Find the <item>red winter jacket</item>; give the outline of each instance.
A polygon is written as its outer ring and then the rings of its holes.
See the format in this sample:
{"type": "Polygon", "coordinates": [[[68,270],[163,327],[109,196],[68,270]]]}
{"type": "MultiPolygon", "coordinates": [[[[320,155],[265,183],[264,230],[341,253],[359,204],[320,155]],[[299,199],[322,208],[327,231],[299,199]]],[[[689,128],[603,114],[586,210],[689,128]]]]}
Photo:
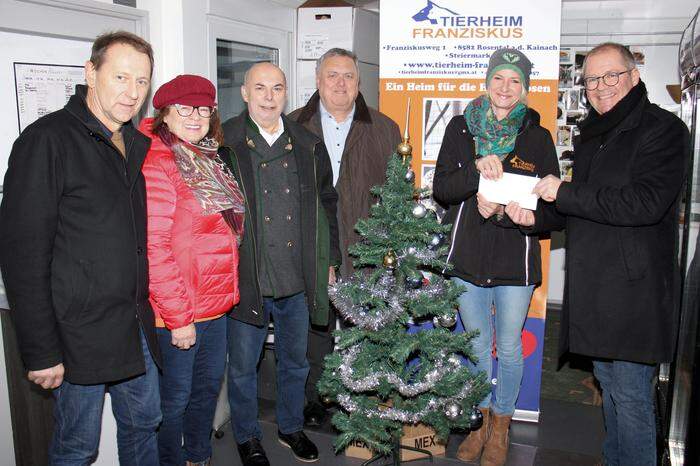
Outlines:
{"type": "Polygon", "coordinates": [[[182,178],[176,165],[171,151],[159,138],[151,133],[152,118],[143,119],[139,129],[153,141],[143,166],[147,195],[147,247],[149,264],[150,294],[149,298],[156,316],[156,325],[170,329],[180,328],[195,322],[213,319],[226,313],[239,301],[238,272],[239,257],[236,236],[220,214],[204,215],[198,202],[182,178]]]}

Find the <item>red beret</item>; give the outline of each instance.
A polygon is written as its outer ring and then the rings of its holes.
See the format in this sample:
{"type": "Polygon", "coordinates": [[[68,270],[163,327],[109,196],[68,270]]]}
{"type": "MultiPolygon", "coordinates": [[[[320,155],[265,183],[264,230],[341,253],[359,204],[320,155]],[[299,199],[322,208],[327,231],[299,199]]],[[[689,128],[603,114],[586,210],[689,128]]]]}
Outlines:
{"type": "Polygon", "coordinates": [[[161,109],[170,105],[177,104],[193,106],[204,106],[215,107],[216,90],[213,84],[207,79],[203,77],[195,75],[180,75],[164,84],[157,90],[153,98],[153,105],[155,109],[161,109]]]}

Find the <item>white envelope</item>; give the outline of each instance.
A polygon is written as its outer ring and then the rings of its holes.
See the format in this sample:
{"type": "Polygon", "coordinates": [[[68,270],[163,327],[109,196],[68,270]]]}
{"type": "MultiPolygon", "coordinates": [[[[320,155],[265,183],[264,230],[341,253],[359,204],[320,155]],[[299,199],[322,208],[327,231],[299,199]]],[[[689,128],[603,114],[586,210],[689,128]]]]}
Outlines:
{"type": "Polygon", "coordinates": [[[537,204],[537,196],[531,193],[540,178],[534,177],[507,173],[503,173],[502,179],[494,180],[489,180],[480,175],[478,192],[489,201],[505,205],[512,201],[518,202],[521,207],[531,210],[536,210],[537,204]]]}

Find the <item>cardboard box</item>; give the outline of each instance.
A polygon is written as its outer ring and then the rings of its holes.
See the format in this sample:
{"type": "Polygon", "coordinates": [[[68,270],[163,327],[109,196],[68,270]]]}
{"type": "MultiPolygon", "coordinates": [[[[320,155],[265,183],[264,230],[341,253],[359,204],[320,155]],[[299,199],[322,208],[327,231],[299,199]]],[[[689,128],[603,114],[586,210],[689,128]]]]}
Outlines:
{"type": "Polygon", "coordinates": [[[379,61],[379,18],[378,13],[349,6],[304,7],[303,5],[297,11],[297,59],[306,60],[315,60],[331,48],[337,47],[351,50],[357,54],[360,61],[367,63],[378,65],[379,61]]]}
{"type": "MultiPolygon", "coordinates": [[[[402,445],[428,450],[435,456],[441,456],[445,454],[445,444],[439,442],[433,429],[423,424],[403,426],[403,435],[401,441],[402,445]]],[[[345,449],[345,455],[348,456],[363,459],[370,459],[374,454],[366,445],[364,442],[356,441],[345,449]]],[[[427,458],[425,454],[409,450],[401,449],[401,460],[404,461],[427,458]]]]}

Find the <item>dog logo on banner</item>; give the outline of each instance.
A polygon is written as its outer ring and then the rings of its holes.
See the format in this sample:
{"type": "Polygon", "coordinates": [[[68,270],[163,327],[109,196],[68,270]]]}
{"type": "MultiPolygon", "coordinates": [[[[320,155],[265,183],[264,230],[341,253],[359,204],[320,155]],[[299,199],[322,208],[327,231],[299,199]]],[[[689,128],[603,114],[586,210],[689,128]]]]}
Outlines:
{"type": "Polygon", "coordinates": [[[417,22],[428,21],[434,25],[438,24],[436,16],[439,12],[435,10],[443,10],[455,16],[459,16],[459,13],[453,11],[449,9],[442,7],[435,3],[430,0],[427,0],[427,5],[412,17],[413,20],[417,22]]]}

